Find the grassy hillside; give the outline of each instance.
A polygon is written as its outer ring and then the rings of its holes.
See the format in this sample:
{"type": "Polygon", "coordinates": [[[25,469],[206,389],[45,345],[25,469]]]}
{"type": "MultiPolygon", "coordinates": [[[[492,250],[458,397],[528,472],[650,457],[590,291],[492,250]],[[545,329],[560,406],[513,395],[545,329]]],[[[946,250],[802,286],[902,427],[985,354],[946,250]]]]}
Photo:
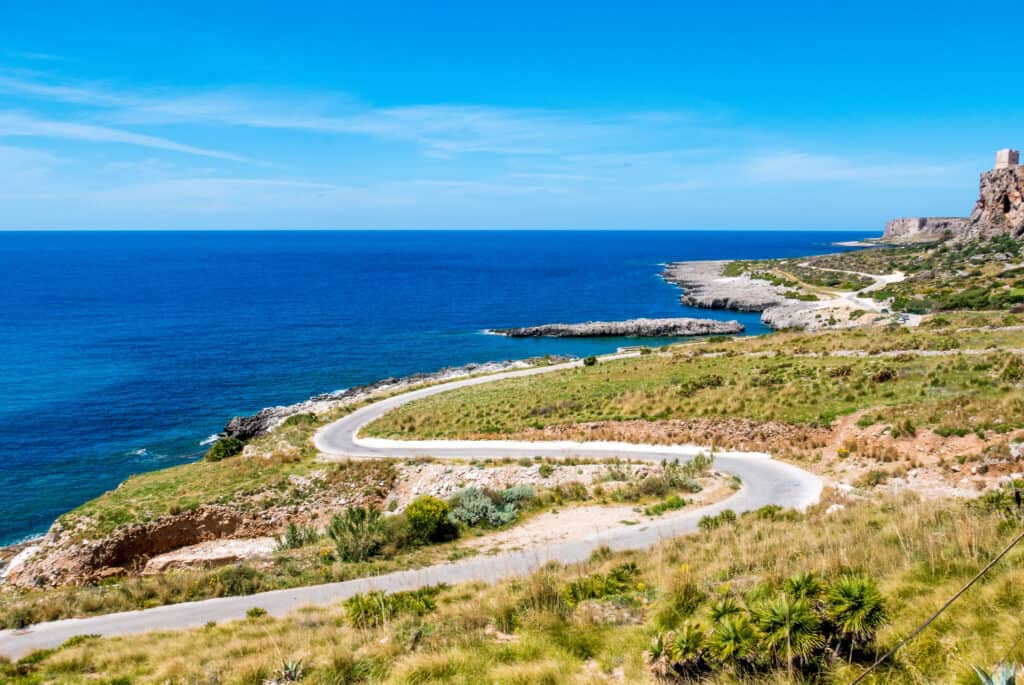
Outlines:
{"type": "MultiPolygon", "coordinates": [[[[1004,498],[983,504],[925,503],[907,497],[874,503],[864,502],[829,515],[825,503],[806,515],[765,510],[695,536],[672,540],[645,554],[597,554],[590,562],[569,568],[549,567],[525,579],[489,586],[461,586],[387,602],[370,597],[344,606],[304,611],[288,619],[270,619],[254,611],[248,620],[189,631],[104,640],[83,638],[63,648],[0,667],[0,673],[11,683],[260,683],[299,661],[303,682],[312,683],[634,683],[655,682],[642,657],[657,635],[690,621],[712,630],[724,599],[741,607],[759,607],[795,573],[813,571],[827,584],[851,573],[865,573],[880,586],[888,619],[874,642],[838,659],[817,659],[796,669],[800,682],[846,682],[878,652],[896,642],[936,608],[1006,543],[1022,523],[1017,512],[1004,498]]],[[[1024,659],[1018,618],[1024,605],[1024,552],[1018,549],[869,683],[972,682],[971,664],[991,665],[1002,659],[1024,659]]],[[[705,675],[716,682],[788,682],[783,665],[710,658],[705,675]]]]}
{"type": "Polygon", "coordinates": [[[773,335],[761,338],[679,345],[667,353],[647,355],[549,375],[507,380],[434,396],[401,407],[364,429],[371,436],[406,438],[471,438],[513,434],[554,424],[601,421],[685,419],[696,417],[732,417],[806,425],[829,425],[836,417],[867,409],[880,409],[879,421],[908,420],[916,426],[1001,432],[1024,425],[1024,402],[1018,388],[1024,377],[1024,332],[1017,330],[960,330],[952,322],[940,320],[917,331],[896,327],[838,333],[773,335]]]}

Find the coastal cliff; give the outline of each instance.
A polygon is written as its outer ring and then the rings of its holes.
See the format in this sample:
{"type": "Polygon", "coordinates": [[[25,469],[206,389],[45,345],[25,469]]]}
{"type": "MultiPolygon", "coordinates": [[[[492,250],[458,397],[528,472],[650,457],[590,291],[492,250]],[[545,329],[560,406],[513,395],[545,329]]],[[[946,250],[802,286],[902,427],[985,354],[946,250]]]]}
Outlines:
{"type": "Polygon", "coordinates": [[[883,235],[883,241],[895,243],[927,242],[948,239],[962,241],[989,238],[1000,235],[1021,236],[1024,232],[1024,167],[1013,165],[986,171],[980,175],[978,198],[970,217],[910,217],[895,219],[886,224],[883,235]]]}
{"type": "Polygon", "coordinates": [[[979,198],[970,217],[964,237],[970,239],[986,238],[998,235],[1007,234],[1016,237],[1024,235],[1024,167],[1014,166],[1008,168],[989,171],[981,174],[979,198]]]}
{"type": "Polygon", "coordinates": [[[526,327],[488,330],[489,333],[513,337],[677,337],[729,334],[741,333],[745,327],[736,321],[722,321],[680,317],[676,318],[642,318],[613,322],[591,322],[572,324],[558,323],[526,327]]]}
{"type": "Polygon", "coordinates": [[[923,242],[943,239],[947,237],[962,234],[968,227],[970,220],[963,217],[904,217],[887,222],[883,234],[883,239],[888,242],[898,243],[911,242],[923,242]]]}

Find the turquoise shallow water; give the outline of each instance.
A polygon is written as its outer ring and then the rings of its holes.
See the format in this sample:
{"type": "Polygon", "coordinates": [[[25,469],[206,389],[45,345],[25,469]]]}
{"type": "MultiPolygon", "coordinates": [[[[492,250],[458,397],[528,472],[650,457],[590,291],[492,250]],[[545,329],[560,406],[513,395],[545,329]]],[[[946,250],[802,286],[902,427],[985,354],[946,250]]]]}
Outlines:
{"type": "Polygon", "coordinates": [[[482,328],[648,316],[694,316],[742,320],[751,334],[762,331],[757,315],[687,309],[678,303],[678,290],[659,279],[660,263],[676,260],[792,256],[835,251],[831,243],[873,234],[793,231],[663,232],[354,231],[350,232],[126,232],[0,233],[0,414],[5,438],[0,445],[0,544],[42,532],[57,515],[113,487],[127,475],[193,460],[202,453],[201,441],[220,429],[230,416],[390,376],[435,370],[447,366],[552,353],[581,355],[611,351],[630,340],[511,339],[481,334],[482,328]]]}

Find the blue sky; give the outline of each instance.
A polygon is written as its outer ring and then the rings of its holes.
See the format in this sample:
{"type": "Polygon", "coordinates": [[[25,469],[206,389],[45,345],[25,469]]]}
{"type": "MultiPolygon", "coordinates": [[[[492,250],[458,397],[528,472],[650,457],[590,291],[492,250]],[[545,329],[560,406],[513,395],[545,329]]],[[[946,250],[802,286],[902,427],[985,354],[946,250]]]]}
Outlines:
{"type": "Polygon", "coordinates": [[[180,3],[0,3],[0,228],[793,228],[878,229],[893,215],[965,215],[975,199],[978,177],[999,147],[1024,145],[1024,90],[1020,86],[1020,44],[1024,10],[1019,3],[873,3],[574,3],[180,3]]]}

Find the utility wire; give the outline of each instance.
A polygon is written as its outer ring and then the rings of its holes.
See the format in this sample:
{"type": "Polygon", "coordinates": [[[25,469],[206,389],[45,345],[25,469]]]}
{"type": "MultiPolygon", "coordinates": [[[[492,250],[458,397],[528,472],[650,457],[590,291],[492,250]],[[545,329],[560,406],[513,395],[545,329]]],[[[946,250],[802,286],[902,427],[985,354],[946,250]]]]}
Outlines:
{"type": "Polygon", "coordinates": [[[994,558],[967,583],[962,587],[935,613],[885,654],[879,658],[869,667],[849,684],[856,685],[862,681],[879,666],[894,654],[908,642],[922,632],[985,574],[993,567],[1015,546],[1024,538],[1024,532],[1021,532],[994,558]]]}

